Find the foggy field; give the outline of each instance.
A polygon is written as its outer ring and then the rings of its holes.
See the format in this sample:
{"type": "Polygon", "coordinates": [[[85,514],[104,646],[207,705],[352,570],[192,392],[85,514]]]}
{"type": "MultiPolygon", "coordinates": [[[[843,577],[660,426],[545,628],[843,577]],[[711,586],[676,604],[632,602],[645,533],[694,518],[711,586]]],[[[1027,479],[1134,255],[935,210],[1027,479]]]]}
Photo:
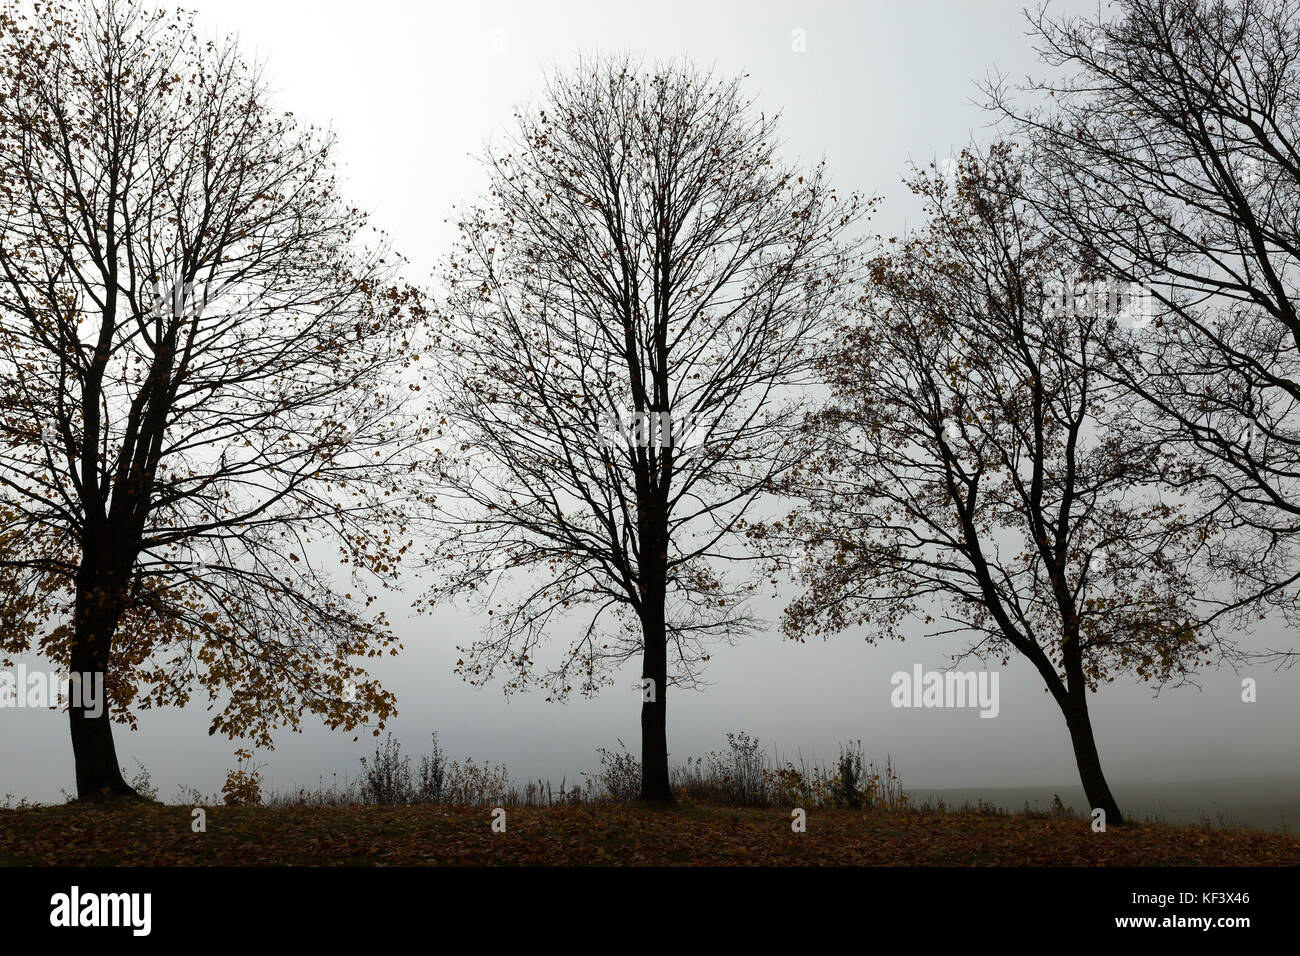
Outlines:
{"type": "Polygon", "coordinates": [[[394,808],[208,808],[205,833],[192,832],[192,808],[135,804],[0,810],[0,865],[377,865],[784,865],[855,866],[920,865],[993,866],[1291,866],[1300,865],[1300,840],[1284,835],[1162,826],[1135,826],[1094,833],[1085,819],[925,812],[809,810],[806,833],[792,833],[790,812],[782,809],[737,809],[682,805],[670,810],[621,805],[505,809],[505,832],[493,832],[491,808],[408,807],[394,808]]]}
{"type": "MultiPolygon", "coordinates": [[[[1300,777],[1270,777],[1227,780],[1204,780],[1161,783],[1135,783],[1120,781],[1115,787],[1128,813],[1135,819],[1174,824],[1208,825],[1216,829],[1242,827],[1269,832],[1300,833],[1300,777]]],[[[1087,805],[1082,789],[1077,783],[1054,786],[1028,786],[993,788],[909,789],[908,796],[915,803],[945,804],[949,806],[976,805],[983,801],[1010,812],[1022,811],[1026,805],[1032,810],[1046,811],[1052,808],[1054,795],[1059,795],[1065,806],[1079,808],[1087,805]]]]}

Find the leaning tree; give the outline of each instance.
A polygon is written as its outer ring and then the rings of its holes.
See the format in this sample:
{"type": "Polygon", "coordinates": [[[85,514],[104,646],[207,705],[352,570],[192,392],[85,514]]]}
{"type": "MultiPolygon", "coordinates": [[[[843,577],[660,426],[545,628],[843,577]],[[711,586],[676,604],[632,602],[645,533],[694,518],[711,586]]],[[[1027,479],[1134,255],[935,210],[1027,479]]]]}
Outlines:
{"type": "Polygon", "coordinates": [[[503,675],[507,691],[541,685],[557,696],[594,692],[620,663],[641,656],[642,799],[669,802],[666,688],[694,683],[711,641],[735,639],[756,624],[744,601],[757,583],[728,570],[756,556],[745,548],[747,514],[795,460],[791,438],[803,397],[799,390],[853,274],[845,233],[866,208],[855,196],[837,197],[820,165],[801,173],[778,159],[775,117],[757,113],[739,83],[676,62],[646,70],[622,58],[596,58],[550,80],[545,103],[518,116],[518,134],[486,155],[491,194],[460,217],[461,243],[446,264],[437,327],[442,417],[448,436],[432,558],[442,574],[429,596],[435,602],[469,590],[486,604],[484,636],[463,655],[457,669],[473,683],[503,675]],[[539,659],[542,641],[577,616],[568,648],[548,662],[539,659]]]}
{"type": "Polygon", "coordinates": [[[79,796],[131,794],[118,766],[109,719],[132,723],[138,710],[186,703],[197,688],[218,707],[209,729],[270,745],[270,730],[315,711],[331,726],[353,727],[366,716],[392,714],[392,696],[366,677],[354,658],[378,654],[394,643],[383,618],[371,609],[374,587],[389,582],[402,552],[411,446],[419,428],[402,403],[419,385],[406,328],[420,317],[409,295],[390,283],[392,267],[360,245],[365,217],[339,199],[331,166],[332,137],[271,108],[262,79],[231,43],[200,39],[189,16],[144,12],[130,2],[6,7],[0,14],[0,427],[6,439],[0,450],[0,651],[10,656],[35,648],[79,675],[103,673],[110,705],[100,716],[71,702],[69,714],[79,796]]]}
{"type": "Polygon", "coordinates": [[[1035,202],[1048,220],[1117,277],[1149,286],[1158,307],[1149,335],[1114,371],[1148,404],[1147,428],[1203,470],[1199,499],[1219,525],[1213,560],[1237,586],[1224,597],[1221,614],[1275,605],[1294,618],[1300,572],[1300,209],[1300,5],[1293,0],[1121,0],[1113,13],[1084,18],[1035,16],[1031,20],[1041,56],[1054,75],[1016,90],[1001,81],[990,84],[991,106],[1008,117],[1041,158],[1035,202]]]}
{"type": "Polygon", "coordinates": [[[785,629],[794,638],[854,630],[874,641],[929,627],[938,635],[971,635],[964,657],[1028,660],[1064,717],[1086,797],[1112,823],[1124,822],[1101,767],[1089,709],[1090,692],[1124,672],[1159,682],[1183,680],[1207,655],[1232,652],[1197,615],[1197,562],[1204,530],[1188,519],[1176,497],[1164,500],[1157,482],[1180,472],[1178,463],[1133,422],[1131,397],[1107,375],[1107,339],[1129,336],[1142,299],[1099,285],[1098,274],[1038,218],[1022,195],[1024,157],[1006,144],[964,152],[955,178],[917,172],[910,184],[926,205],[924,223],[872,261],[859,313],[821,364],[831,399],[807,419],[804,463],[786,477],[785,487],[805,503],[764,533],[804,543],[807,551],[795,575],[806,587],[786,611],[785,629]]]}

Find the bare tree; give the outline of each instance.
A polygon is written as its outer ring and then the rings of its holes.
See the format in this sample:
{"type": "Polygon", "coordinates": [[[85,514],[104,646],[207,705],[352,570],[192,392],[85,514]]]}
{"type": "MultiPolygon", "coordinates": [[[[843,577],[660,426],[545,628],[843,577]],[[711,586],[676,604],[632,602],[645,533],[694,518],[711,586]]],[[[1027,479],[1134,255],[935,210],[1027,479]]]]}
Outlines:
{"type": "Polygon", "coordinates": [[[1111,824],[1124,822],[1101,768],[1088,705],[1090,691],[1124,671],[1160,683],[1182,680],[1211,652],[1230,653],[1211,628],[1198,625],[1195,565],[1201,535],[1174,503],[1161,502],[1158,481],[1178,465],[1132,423],[1124,390],[1105,375],[1105,338],[1119,333],[1134,303],[1102,296],[1068,299],[1059,292],[1083,268],[1070,247],[1039,220],[1021,195],[1022,156],[1004,144],[963,153],[954,178],[917,171],[910,185],[925,200],[925,224],[872,262],[861,314],[841,335],[841,347],[822,363],[832,398],[808,420],[805,463],[787,477],[787,488],[807,502],[765,533],[805,543],[807,561],[797,573],[806,590],[787,610],[784,628],[794,637],[865,628],[869,640],[903,636],[920,621],[940,634],[974,634],[964,654],[1007,661],[1017,653],[1035,668],[1066,720],[1084,791],[1111,824]]]}
{"type": "Polygon", "coordinates": [[[1147,285],[1159,306],[1154,324],[1140,342],[1117,341],[1115,372],[1148,403],[1147,430],[1198,466],[1194,489],[1218,524],[1213,560],[1235,584],[1220,613],[1272,603],[1294,618],[1300,553],[1300,314],[1300,5],[1292,0],[1123,0],[1112,17],[1051,19],[1042,10],[1032,21],[1041,56],[1060,78],[1032,82],[1016,97],[1004,81],[990,83],[991,102],[1037,145],[1039,182],[1033,196],[1046,217],[1117,278],[1147,285]]]}
{"type": "Polygon", "coordinates": [[[99,717],[73,700],[69,712],[78,793],[84,798],[131,793],[118,768],[109,718],[134,723],[134,710],[186,703],[197,687],[223,702],[209,729],[271,745],[270,730],[314,710],[331,726],[355,727],[365,716],[392,714],[393,697],[364,675],[352,658],[376,655],[394,642],[382,616],[369,611],[372,586],[390,582],[402,551],[409,449],[419,428],[401,402],[418,383],[406,329],[418,316],[406,293],[386,283],[391,267],[358,245],[365,218],[338,198],[330,158],[332,136],[271,110],[260,78],[230,43],[200,40],[189,16],[144,12],[129,2],[40,6],[30,16],[11,6],[0,14],[0,407],[0,571],[7,586],[0,602],[0,648],[8,655],[38,648],[77,674],[105,673],[110,704],[99,717]],[[328,573],[333,550],[354,581],[340,594],[328,573]]]}
{"type": "Polygon", "coordinates": [[[798,390],[852,276],[843,233],[864,211],[857,197],[836,197],[820,165],[803,174],[778,162],[775,118],[756,113],[737,79],[721,79],[680,63],[643,70],[635,62],[610,58],[584,61],[572,75],[552,78],[544,105],[519,116],[517,136],[484,159],[493,185],[489,200],[462,215],[462,244],[447,264],[438,363],[447,384],[441,409],[456,453],[445,462],[435,560],[444,574],[430,596],[435,602],[476,587],[489,610],[484,638],[466,651],[458,670],[477,683],[504,671],[508,691],[541,683],[561,698],[575,687],[588,694],[609,681],[606,671],[639,654],[642,668],[642,799],[670,802],[666,734],[666,687],[694,683],[710,641],[734,639],[757,625],[744,602],[758,582],[728,577],[725,562],[755,560],[745,548],[747,513],[794,460],[790,441],[803,397],[798,390]],[[537,648],[565,615],[585,613],[575,640],[554,664],[539,665],[537,648]]]}

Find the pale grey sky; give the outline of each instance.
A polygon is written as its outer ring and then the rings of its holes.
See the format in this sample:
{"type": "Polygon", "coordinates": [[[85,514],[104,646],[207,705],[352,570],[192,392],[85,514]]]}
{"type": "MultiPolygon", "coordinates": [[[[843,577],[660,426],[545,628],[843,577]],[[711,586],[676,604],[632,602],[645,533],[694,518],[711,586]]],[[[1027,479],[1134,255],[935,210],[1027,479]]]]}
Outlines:
{"type": "MultiPolygon", "coordinates": [[[[307,2],[303,0],[189,0],[205,30],[238,32],[247,51],[265,61],[281,108],[337,129],[346,190],[410,261],[412,278],[426,278],[454,235],[444,220],[453,204],[469,201],[485,182],[471,154],[511,123],[513,105],[537,96],[545,71],[591,49],[643,51],[649,58],[685,55],[727,74],[744,71],[763,109],[783,112],[787,157],[826,158],[837,186],[885,197],[872,231],[898,232],[917,211],[898,180],[908,161],[942,159],[985,131],[975,82],[995,67],[1016,77],[1036,68],[1018,3],[1000,0],[827,3],[792,2],[534,3],[307,2]],[[791,49],[794,30],[805,30],[806,53],[791,49]]],[[[942,668],[963,641],[921,639],[873,648],[856,633],[804,646],[783,642],[774,627],[737,647],[719,649],[704,676],[713,684],[700,693],[674,693],[669,702],[669,745],[675,759],[720,747],[726,731],[744,730],[786,753],[834,757],[837,741],[861,738],[868,755],[892,754],[907,787],[978,787],[1075,782],[1077,776],[1064,722],[1031,668],[1015,660],[1001,674],[999,718],[981,720],[975,710],[906,710],[890,707],[890,674],[913,667],[942,668]]],[[[504,761],[516,778],[574,776],[597,767],[596,747],[639,743],[639,695],[632,666],[598,699],[548,705],[540,696],[505,699],[497,687],[474,691],[452,674],[457,644],[471,642],[478,628],[469,611],[412,619],[401,600],[388,604],[407,650],[373,671],[398,698],[400,714],[391,727],[407,749],[419,753],[435,729],[452,756],[504,761]]],[[[1150,689],[1121,681],[1098,692],[1092,708],[1103,765],[1123,804],[1123,781],[1295,775],[1300,762],[1298,673],[1257,670],[1258,703],[1241,703],[1240,676],[1227,671],[1204,673],[1201,689],[1174,690],[1153,700],[1150,689]]],[[[117,731],[118,754],[129,771],[142,759],[166,799],[182,784],[218,791],[237,743],[209,736],[202,703],[187,710],[142,714],[139,732],[117,731]]],[[[10,708],[0,712],[0,796],[8,792],[48,801],[74,786],[65,714],[10,708]]],[[[319,775],[356,768],[373,741],[328,732],[311,722],[302,734],[280,733],[275,751],[257,755],[272,786],[314,785],[319,775]]],[[[1096,10],[1096,2],[1055,6],[1096,10]]]]}

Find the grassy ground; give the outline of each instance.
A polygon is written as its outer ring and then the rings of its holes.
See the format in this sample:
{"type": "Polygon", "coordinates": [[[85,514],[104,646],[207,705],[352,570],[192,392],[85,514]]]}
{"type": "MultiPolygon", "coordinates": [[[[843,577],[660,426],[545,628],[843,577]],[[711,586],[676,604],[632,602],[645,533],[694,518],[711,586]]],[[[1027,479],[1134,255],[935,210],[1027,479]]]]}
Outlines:
{"type": "Polygon", "coordinates": [[[207,808],[207,832],[193,833],[191,808],[146,804],[97,806],[73,805],[0,811],[0,865],[965,865],[1300,865],[1300,838],[1245,830],[1212,830],[1161,825],[1124,827],[1094,834],[1087,820],[964,813],[811,810],[807,816],[807,833],[792,833],[788,810],[680,806],[665,810],[619,805],[507,809],[506,833],[491,832],[491,809],[443,807],[363,808],[207,808]]]}

